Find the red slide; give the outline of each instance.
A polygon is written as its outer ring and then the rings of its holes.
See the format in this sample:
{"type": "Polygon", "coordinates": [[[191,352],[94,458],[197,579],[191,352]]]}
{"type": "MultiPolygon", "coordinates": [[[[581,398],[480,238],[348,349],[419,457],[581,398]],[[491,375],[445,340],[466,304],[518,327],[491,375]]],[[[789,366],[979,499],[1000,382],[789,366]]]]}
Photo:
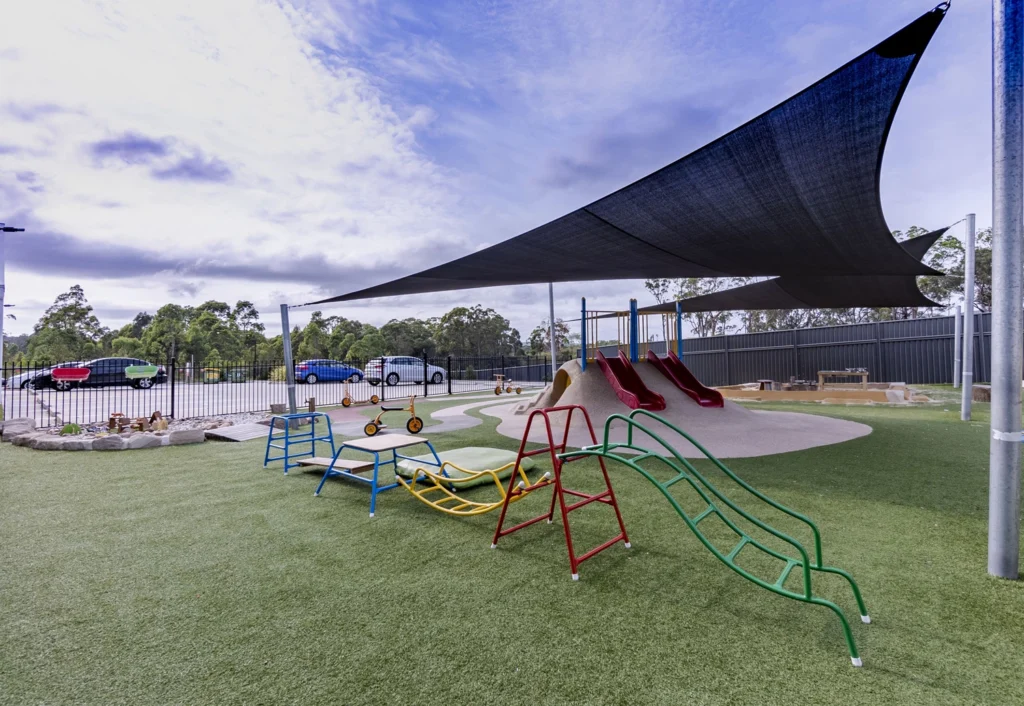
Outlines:
{"type": "Polygon", "coordinates": [[[723,397],[720,392],[703,385],[670,349],[666,358],[659,358],[653,351],[647,350],[647,361],[653,365],[667,378],[702,407],[724,407],[723,397]]]}
{"type": "Polygon", "coordinates": [[[620,350],[617,358],[608,359],[598,350],[596,357],[597,363],[620,400],[632,409],[643,409],[653,411],[665,410],[666,404],[663,397],[647,388],[627,357],[620,350]]]}

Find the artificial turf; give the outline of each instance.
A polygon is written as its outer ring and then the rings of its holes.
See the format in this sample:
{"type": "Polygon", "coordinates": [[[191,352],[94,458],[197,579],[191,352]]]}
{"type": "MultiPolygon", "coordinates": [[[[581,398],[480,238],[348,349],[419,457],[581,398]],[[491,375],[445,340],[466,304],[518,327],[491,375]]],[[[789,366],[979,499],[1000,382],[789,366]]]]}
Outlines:
{"type": "MultiPolygon", "coordinates": [[[[960,423],[957,408],[758,406],[832,415],[870,424],[873,434],[838,445],[728,463],[739,475],[780,501],[811,516],[822,530],[826,561],[850,570],[862,586],[874,623],[861,626],[849,592],[839,582],[822,582],[820,591],[848,611],[865,667],[851,668],[837,619],[829,611],[773,595],[744,580],[711,557],[652,486],[622,466],[612,476],[634,548],[613,547],[582,565],[580,582],[571,581],[560,527],[540,524],[501,540],[497,551],[489,548],[495,516],[456,520],[432,511],[397,489],[378,497],[377,518],[369,519],[366,488],[334,480],[314,499],[318,474],[262,469],[263,443],[219,443],[112,454],[39,452],[0,446],[0,702],[97,704],[364,703],[426,704],[573,703],[585,704],[1024,703],[1024,585],[986,576],[987,405],[976,405],[974,423],[960,423]]],[[[594,546],[615,532],[609,508],[598,505],[571,515],[578,546],[594,546]]],[[[494,419],[481,415],[481,426],[434,437],[438,449],[477,444],[515,449],[517,442],[494,434],[494,419]]],[[[581,463],[565,473],[575,484],[594,487],[596,468],[581,463]]],[[[517,518],[546,509],[546,496],[513,505],[517,518]]]]}

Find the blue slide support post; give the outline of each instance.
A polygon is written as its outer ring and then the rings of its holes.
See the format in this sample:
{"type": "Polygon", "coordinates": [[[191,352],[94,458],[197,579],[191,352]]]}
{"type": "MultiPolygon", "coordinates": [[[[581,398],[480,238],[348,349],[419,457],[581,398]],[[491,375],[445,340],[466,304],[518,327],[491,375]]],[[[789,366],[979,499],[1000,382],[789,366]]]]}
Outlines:
{"type": "Polygon", "coordinates": [[[630,309],[629,358],[632,363],[639,363],[639,340],[637,303],[636,299],[630,299],[630,309]]]}
{"type": "Polygon", "coordinates": [[[585,297],[581,297],[581,348],[582,352],[581,359],[581,367],[584,372],[586,370],[587,362],[587,336],[586,301],[585,297]]]}

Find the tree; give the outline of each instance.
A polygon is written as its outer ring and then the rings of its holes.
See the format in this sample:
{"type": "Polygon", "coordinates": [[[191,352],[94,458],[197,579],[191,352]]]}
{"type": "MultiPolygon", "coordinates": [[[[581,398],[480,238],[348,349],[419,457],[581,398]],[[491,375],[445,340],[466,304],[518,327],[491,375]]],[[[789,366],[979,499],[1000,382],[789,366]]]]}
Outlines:
{"type": "Polygon", "coordinates": [[[233,361],[238,360],[241,349],[241,343],[234,327],[225,319],[219,317],[209,309],[200,312],[196,318],[189,322],[186,339],[188,351],[196,360],[205,362],[217,360],[233,361]]]}
{"type": "Polygon", "coordinates": [[[308,324],[304,327],[300,342],[296,349],[297,359],[302,360],[325,358],[328,354],[329,336],[325,328],[326,323],[321,312],[315,311],[308,324]]]}
{"type": "Polygon", "coordinates": [[[239,300],[236,304],[231,316],[240,334],[241,343],[246,350],[255,353],[258,346],[265,341],[265,325],[259,321],[259,313],[251,301],[239,300]]]}
{"type": "Polygon", "coordinates": [[[434,337],[439,351],[452,355],[514,355],[520,352],[522,346],[519,332],[512,328],[509,321],[490,308],[485,309],[477,305],[471,308],[461,307],[454,308],[440,318],[431,321],[434,337]]]}
{"type": "Polygon", "coordinates": [[[186,334],[189,322],[196,311],[190,307],[185,307],[173,304],[167,304],[159,309],[142,335],[143,349],[147,358],[154,358],[159,361],[169,361],[173,357],[185,356],[186,352],[183,347],[186,341],[186,334]]]}
{"type": "Polygon", "coordinates": [[[380,332],[374,329],[373,331],[364,335],[349,348],[345,360],[354,361],[364,363],[374,358],[380,357],[386,353],[386,342],[383,336],[380,332]]]}
{"type": "Polygon", "coordinates": [[[387,350],[391,355],[414,356],[433,356],[436,351],[436,345],[432,332],[426,322],[413,318],[409,318],[402,320],[392,320],[380,328],[380,332],[386,342],[387,350]]]}
{"type": "Polygon", "coordinates": [[[82,287],[76,284],[71,287],[68,292],[59,295],[36,324],[28,345],[29,358],[33,360],[55,362],[86,359],[97,355],[101,349],[100,342],[107,331],[99,322],[86,298],[82,287]]]}
{"type": "MultiPolygon", "coordinates": [[[[544,319],[531,333],[528,344],[531,354],[538,355],[550,355],[550,319],[544,319]]],[[[556,349],[560,353],[571,347],[572,338],[569,327],[561,318],[555,320],[556,349]]]]}

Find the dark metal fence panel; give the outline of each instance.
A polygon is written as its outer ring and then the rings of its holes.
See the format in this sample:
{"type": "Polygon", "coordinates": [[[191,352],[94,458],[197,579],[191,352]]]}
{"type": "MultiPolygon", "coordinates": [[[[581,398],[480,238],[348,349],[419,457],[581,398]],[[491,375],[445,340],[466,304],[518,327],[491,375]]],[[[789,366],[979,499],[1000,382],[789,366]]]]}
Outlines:
{"type": "MultiPolygon", "coordinates": [[[[761,380],[815,379],[819,369],[867,368],[873,381],[901,381],[914,384],[952,382],[953,317],[931,318],[687,339],[683,340],[683,360],[706,385],[728,385],[761,380]]],[[[6,382],[0,395],[4,418],[31,417],[42,427],[74,422],[83,425],[104,423],[114,412],[133,417],[150,416],[155,410],[178,419],[269,411],[272,405],[287,403],[284,361],[235,362],[181,360],[156,363],[166,373],[147,388],[122,383],[101,387],[77,385],[62,391],[49,384],[32,385],[32,381],[45,375],[53,365],[6,366],[1,375],[6,382]]],[[[347,381],[322,374],[314,379],[297,363],[297,402],[304,409],[313,398],[318,408],[340,405],[346,396],[356,403],[367,401],[373,395],[392,401],[411,395],[494,394],[499,374],[523,391],[542,387],[551,380],[551,363],[546,356],[498,356],[416,357],[394,383],[357,376],[347,381]]],[[[975,317],[974,376],[976,381],[986,381],[990,373],[991,327],[988,313],[975,317]]],[[[362,375],[369,361],[347,361],[362,375]]],[[[665,342],[651,342],[649,347],[664,355],[665,342]]],[[[602,347],[606,355],[616,355],[616,346],[602,347]]]]}
{"type": "MultiPolygon", "coordinates": [[[[726,385],[750,382],[760,379],[787,380],[792,377],[814,381],[819,370],[842,370],[846,368],[867,368],[872,381],[905,382],[915,384],[951,383],[952,379],[954,324],[952,316],[905,320],[863,323],[849,325],[683,339],[684,361],[696,376],[708,385],[726,385]]],[[[974,364],[975,381],[987,381],[990,370],[990,314],[976,314],[975,325],[974,364]]],[[[616,355],[616,346],[606,346],[601,349],[607,355],[616,355]]],[[[664,342],[649,344],[660,353],[664,351],[664,342]]]]}

